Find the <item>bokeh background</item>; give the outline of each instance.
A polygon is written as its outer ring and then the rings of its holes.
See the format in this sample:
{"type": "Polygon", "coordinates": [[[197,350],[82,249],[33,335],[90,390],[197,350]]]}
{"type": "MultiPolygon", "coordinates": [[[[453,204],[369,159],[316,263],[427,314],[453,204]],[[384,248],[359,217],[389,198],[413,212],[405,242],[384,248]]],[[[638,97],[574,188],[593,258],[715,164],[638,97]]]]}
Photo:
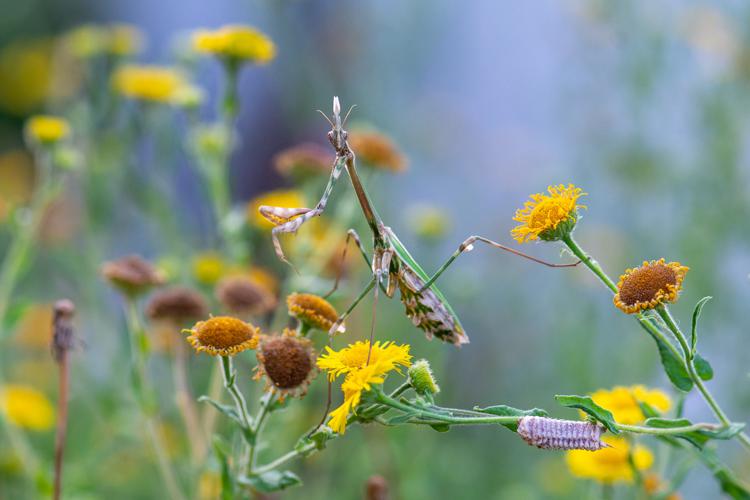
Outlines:
{"type": "MultiPolygon", "coordinates": [[[[374,127],[390,136],[410,161],[405,173],[370,171],[365,179],[381,215],[428,271],[436,268],[468,234],[478,234],[509,243],[513,212],[532,193],[557,183],[575,183],[588,193],[576,236],[612,276],[647,259],[677,260],[691,268],[675,313],[686,325],[695,302],[706,294],[715,297],[704,313],[700,350],[716,369],[710,387],[735,421],[750,421],[750,395],[747,305],[750,301],[750,189],[748,107],[750,100],[750,8],[741,1],[708,2],[583,0],[520,2],[273,0],[195,2],[3,0],[0,27],[0,194],[10,200],[23,198],[33,180],[33,164],[23,150],[22,127],[25,117],[44,109],[77,116],[78,110],[63,99],[85,85],[73,64],[50,66],[50,40],[82,23],[128,22],[143,30],[147,43],[140,62],[174,63],[191,29],[246,22],[268,33],[278,45],[278,56],[268,67],[244,69],[240,81],[239,144],[231,160],[231,196],[237,207],[269,189],[291,186],[271,165],[276,152],[305,140],[325,144],[327,125],[314,110],[328,110],[334,93],[346,106],[357,103],[351,123],[374,127]],[[425,210],[441,215],[437,230],[423,228],[425,210]]],[[[186,151],[184,117],[166,110],[118,117],[124,130],[143,135],[113,155],[120,173],[98,179],[102,190],[118,199],[113,214],[86,216],[85,181],[72,182],[47,224],[32,266],[23,276],[13,300],[27,305],[0,360],[7,379],[33,384],[54,397],[54,368],[46,347],[48,303],[63,295],[79,303],[78,329],[86,346],[75,353],[67,481],[70,498],[160,498],[158,479],[127,411],[120,410],[128,368],[119,299],[96,274],[100,261],[131,253],[184,264],[216,243],[210,203],[186,151]],[[136,193],[149,184],[167,193],[165,204],[146,208],[136,193]],[[169,214],[175,225],[165,231],[152,209],[169,214]],[[83,248],[92,248],[97,258],[78,258],[83,248]]],[[[443,276],[441,287],[465,325],[472,342],[460,350],[425,339],[407,320],[398,301],[380,301],[376,336],[411,343],[414,355],[430,359],[442,388],[441,403],[457,407],[503,403],[521,408],[544,407],[557,417],[575,417],[574,412],[556,408],[553,394],[583,394],[603,387],[641,383],[671,391],[650,337],[612,306],[610,294],[584,269],[551,270],[478,245],[443,276]]],[[[283,498],[357,498],[373,473],[388,478],[394,498],[596,498],[599,490],[567,473],[562,455],[534,450],[501,427],[463,428],[444,434],[421,428],[354,427],[325,452],[295,464],[306,486],[283,493],[283,498]]],[[[326,388],[320,376],[304,403],[270,425],[274,456],[320,417],[326,388]]],[[[708,471],[697,465],[680,490],[685,498],[718,498],[718,490],[708,471]]],[[[194,74],[209,97],[204,114],[211,115],[222,77],[219,64],[203,61],[194,74]]],[[[256,234],[257,260],[282,277],[290,271],[273,259],[269,234],[256,234]]],[[[735,443],[721,443],[720,453],[742,477],[750,477],[750,463],[735,443]]],[[[352,340],[367,335],[371,308],[368,300],[358,309],[348,328],[352,340]]],[[[336,303],[341,309],[365,281],[367,270],[355,267],[336,303]]],[[[694,393],[687,399],[686,413],[695,420],[712,419],[705,405],[694,393]]],[[[203,387],[208,359],[191,360],[196,394],[203,387]]],[[[557,245],[539,244],[524,249],[544,259],[558,259],[557,245]]],[[[341,205],[354,194],[342,181],[332,200],[341,205]]],[[[244,389],[250,393],[260,388],[248,377],[254,361],[246,357],[244,389]]],[[[51,450],[52,433],[33,437],[40,450],[51,450]]],[[[301,277],[289,287],[323,289],[321,284],[301,277]]],[[[185,452],[175,423],[174,454],[185,452]]],[[[102,157],[84,157],[83,175],[102,157]]],[[[157,376],[168,369],[157,358],[152,367],[157,376]]],[[[667,467],[662,448],[655,467],[667,467]]],[[[8,232],[3,230],[0,250],[8,243],[8,232]]],[[[160,389],[169,392],[168,372],[160,389]]],[[[310,189],[311,203],[321,187],[310,189]]]]}

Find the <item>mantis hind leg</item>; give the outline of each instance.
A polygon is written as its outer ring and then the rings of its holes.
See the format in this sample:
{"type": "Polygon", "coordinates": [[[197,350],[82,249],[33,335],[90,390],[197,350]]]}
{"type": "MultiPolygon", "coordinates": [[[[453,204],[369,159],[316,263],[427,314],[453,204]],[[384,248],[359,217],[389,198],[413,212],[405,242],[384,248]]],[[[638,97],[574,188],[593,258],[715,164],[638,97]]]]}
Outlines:
{"type": "Polygon", "coordinates": [[[430,277],[418,292],[419,294],[431,286],[446,269],[463,253],[473,249],[473,244],[478,241],[515,255],[546,266],[556,268],[574,267],[580,264],[580,260],[574,263],[568,264],[559,264],[551,263],[506,246],[484,237],[475,235],[466,239],[448,259],[435,273],[432,277],[430,277]]]}

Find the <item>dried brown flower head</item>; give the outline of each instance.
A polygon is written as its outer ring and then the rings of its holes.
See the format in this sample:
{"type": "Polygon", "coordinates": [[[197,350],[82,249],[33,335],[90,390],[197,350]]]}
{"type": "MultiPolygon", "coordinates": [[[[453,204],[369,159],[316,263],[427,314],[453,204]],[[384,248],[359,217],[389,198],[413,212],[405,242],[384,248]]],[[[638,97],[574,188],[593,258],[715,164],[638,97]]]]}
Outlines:
{"type": "MultiPolygon", "coordinates": [[[[290,315],[297,318],[304,324],[311,328],[315,328],[323,331],[328,332],[338,319],[338,314],[334,307],[326,300],[314,294],[300,293],[292,293],[287,298],[287,303],[290,315]]],[[[339,329],[343,332],[343,324],[339,329]]]]}
{"type": "Polygon", "coordinates": [[[400,172],[405,170],[407,165],[407,160],[390,138],[378,132],[370,131],[354,131],[349,134],[348,143],[359,159],[373,167],[387,170],[395,172],[400,172]]]}
{"type": "Polygon", "coordinates": [[[689,268],[684,266],[677,262],[666,263],[664,258],[657,261],[644,261],[642,266],[633,269],[629,269],[621,276],[617,287],[618,291],[613,300],[615,305],[624,312],[631,314],[656,307],[666,302],[675,302],[681,289],[683,280],[689,268]]]}
{"type": "Polygon", "coordinates": [[[256,355],[259,363],[257,377],[264,376],[268,379],[268,386],[282,395],[302,396],[306,393],[310,383],[316,373],[315,362],[316,356],[310,340],[299,336],[293,330],[285,329],[282,335],[266,336],[261,339],[256,355]]]}
{"type": "Polygon", "coordinates": [[[149,318],[153,320],[161,320],[170,321],[177,325],[181,325],[186,322],[196,320],[207,315],[208,311],[208,307],[202,295],[198,292],[190,288],[178,286],[174,286],[155,292],[146,305],[146,313],[149,318]]]}
{"type": "Polygon", "coordinates": [[[205,352],[210,355],[230,356],[249,349],[254,349],[258,346],[259,328],[236,318],[225,316],[220,316],[196,323],[192,329],[186,330],[190,334],[186,339],[197,352],[205,352]]]}
{"type": "Polygon", "coordinates": [[[389,486],[387,480],[382,476],[378,475],[374,475],[367,479],[365,490],[365,500],[387,500],[390,498],[389,491],[389,486]]]}
{"type": "Polygon", "coordinates": [[[271,311],[276,307],[277,303],[276,297],[270,293],[267,287],[253,279],[246,276],[230,276],[221,280],[217,285],[215,295],[224,308],[232,314],[243,315],[258,315],[267,313],[271,311]]]}
{"type": "Polygon", "coordinates": [[[54,304],[53,313],[51,351],[54,359],[59,363],[68,351],[73,347],[75,341],[72,320],[75,313],[75,306],[73,302],[67,299],[61,299],[54,304]]]}
{"type": "Polygon", "coordinates": [[[123,293],[130,296],[136,296],[142,294],[152,287],[161,285],[165,282],[165,277],[163,273],[151,264],[139,256],[135,255],[130,255],[114,261],[107,262],[102,266],[101,271],[102,275],[114,286],[123,293]]]}
{"type": "Polygon", "coordinates": [[[284,150],[277,154],[273,159],[273,163],[276,170],[282,175],[300,179],[327,174],[330,170],[335,158],[328,149],[314,143],[303,143],[284,150]]]}

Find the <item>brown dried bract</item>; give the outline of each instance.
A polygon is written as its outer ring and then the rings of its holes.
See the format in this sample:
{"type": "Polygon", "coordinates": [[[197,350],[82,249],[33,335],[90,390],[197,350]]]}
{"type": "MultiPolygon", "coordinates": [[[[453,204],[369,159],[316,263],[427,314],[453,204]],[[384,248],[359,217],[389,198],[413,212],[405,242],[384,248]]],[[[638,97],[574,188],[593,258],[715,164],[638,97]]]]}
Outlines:
{"type": "Polygon", "coordinates": [[[258,369],[258,376],[265,375],[268,380],[269,387],[283,395],[302,396],[306,393],[310,383],[316,372],[315,363],[315,352],[309,339],[298,336],[293,330],[286,329],[282,336],[266,336],[262,338],[256,355],[259,362],[258,369]]]}

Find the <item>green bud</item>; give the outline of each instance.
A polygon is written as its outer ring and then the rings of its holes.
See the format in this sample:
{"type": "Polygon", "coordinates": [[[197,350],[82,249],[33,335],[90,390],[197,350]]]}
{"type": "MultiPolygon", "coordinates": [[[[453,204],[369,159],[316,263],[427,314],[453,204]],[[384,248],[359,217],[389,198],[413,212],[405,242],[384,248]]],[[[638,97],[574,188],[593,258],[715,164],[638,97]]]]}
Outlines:
{"type": "Polygon", "coordinates": [[[418,393],[424,395],[433,395],[439,393],[440,389],[435,380],[428,361],[425,359],[421,359],[412,364],[408,371],[409,383],[415,390],[418,393]]]}

